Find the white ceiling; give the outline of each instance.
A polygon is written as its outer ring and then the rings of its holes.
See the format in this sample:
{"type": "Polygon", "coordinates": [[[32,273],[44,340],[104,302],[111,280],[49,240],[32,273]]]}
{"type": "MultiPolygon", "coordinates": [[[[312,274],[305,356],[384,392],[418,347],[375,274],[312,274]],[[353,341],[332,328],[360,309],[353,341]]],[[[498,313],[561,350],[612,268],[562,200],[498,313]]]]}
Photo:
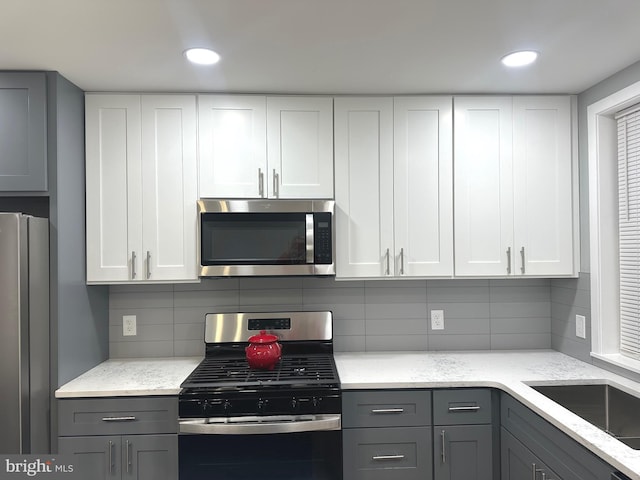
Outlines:
{"type": "Polygon", "coordinates": [[[86,91],[209,91],[295,93],[578,93],[640,59],[640,0],[0,0],[0,69],[56,70],[86,91]],[[498,62],[502,55],[523,48],[537,50],[542,54],[535,66],[509,71],[498,62]],[[214,67],[190,66],[181,53],[190,46],[210,46],[219,52],[223,59],[214,67]]]}

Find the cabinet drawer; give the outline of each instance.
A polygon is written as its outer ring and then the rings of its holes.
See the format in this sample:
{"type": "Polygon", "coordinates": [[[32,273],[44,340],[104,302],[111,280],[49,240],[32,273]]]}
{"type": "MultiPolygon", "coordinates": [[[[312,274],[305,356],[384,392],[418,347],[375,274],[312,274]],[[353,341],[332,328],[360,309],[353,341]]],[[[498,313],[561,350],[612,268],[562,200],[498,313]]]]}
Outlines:
{"type": "Polygon", "coordinates": [[[59,436],[140,434],[161,433],[177,433],[177,424],[178,408],[177,397],[123,397],[119,398],[64,399],[58,401],[59,436]]]}
{"type": "Polygon", "coordinates": [[[377,391],[363,390],[343,392],[343,428],[366,427],[413,426],[431,425],[431,392],[426,390],[394,391],[377,391]]]}
{"type": "Polygon", "coordinates": [[[486,424],[491,423],[492,419],[491,396],[491,391],[487,389],[454,389],[450,390],[435,390],[433,393],[433,403],[434,425],[486,424]]]}
{"type": "Polygon", "coordinates": [[[432,465],[432,450],[431,427],[411,427],[395,428],[372,428],[343,430],[343,452],[344,478],[351,480],[380,480],[393,478],[393,480],[423,480],[431,477],[432,465]]]}

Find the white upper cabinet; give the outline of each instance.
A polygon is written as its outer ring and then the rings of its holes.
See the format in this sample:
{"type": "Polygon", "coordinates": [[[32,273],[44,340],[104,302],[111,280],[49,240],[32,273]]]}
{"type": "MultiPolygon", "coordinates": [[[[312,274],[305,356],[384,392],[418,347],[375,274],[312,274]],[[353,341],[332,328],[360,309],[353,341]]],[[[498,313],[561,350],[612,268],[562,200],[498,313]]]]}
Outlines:
{"type": "Polygon", "coordinates": [[[453,272],[453,201],[452,158],[452,97],[396,97],[394,101],[394,210],[395,255],[399,263],[396,267],[396,275],[413,276],[451,276],[453,272]]]}
{"type": "Polygon", "coordinates": [[[217,95],[199,95],[198,102],[200,163],[199,176],[200,197],[233,198],[333,198],[333,99],[329,97],[307,97],[285,96],[280,97],[217,95]]]}
{"type": "Polygon", "coordinates": [[[564,275],[574,273],[574,242],[575,238],[573,210],[571,126],[570,97],[514,97],[513,104],[514,127],[513,132],[514,149],[513,153],[514,217],[514,247],[518,249],[520,274],[533,275],[564,275]]]}
{"type": "Polygon", "coordinates": [[[348,278],[364,277],[371,278],[449,276],[453,274],[452,159],[452,97],[402,97],[394,98],[335,98],[336,212],[337,248],[336,271],[337,277],[348,278]]]}
{"type": "Polygon", "coordinates": [[[197,161],[196,156],[196,112],[195,97],[187,95],[159,96],[87,94],[85,98],[86,123],[87,243],[87,282],[92,283],[147,282],[196,280],[197,161]]]}
{"type": "Polygon", "coordinates": [[[335,99],[334,110],[335,133],[336,193],[336,276],[344,278],[393,276],[395,271],[393,233],[393,98],[340,97],[335,99]]]}
{"type": "Polygon", "coordinates": [[[218,95],[198,95],[199,143],[199,195],[204,198],[259,198],[266,195],[265,185],[267,169],[266,142],[266,98],[262,96],[218,95]]]}
{"type": "Polygon", "coordinates": [[[334,179],[333,146],[333,99],[329,97],[283,97],[267,97],[267,137],[269,196],[275,198],[333,198],[334,192],[333,183],[334,179]]]}
{"type": "Polygon", "coordinates": [[[488,97],[455,97],[455,173],[455,275],[460,276],[546,276],[575,274],[571,132],[570,97],[488,97]]]}

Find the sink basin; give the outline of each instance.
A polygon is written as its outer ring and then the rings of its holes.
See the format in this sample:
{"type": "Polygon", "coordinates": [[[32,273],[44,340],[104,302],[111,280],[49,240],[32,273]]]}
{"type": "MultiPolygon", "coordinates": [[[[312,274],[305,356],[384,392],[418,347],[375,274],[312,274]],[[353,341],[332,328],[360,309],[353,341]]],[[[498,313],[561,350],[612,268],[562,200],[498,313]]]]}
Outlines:
{"type": "Polygon", "coordinates": [[[532,388],[589,422],[611,435],[632,448],[640,449],[640,399],[609,385],[597,384],[571,385],[532,386],[532,388]]]}

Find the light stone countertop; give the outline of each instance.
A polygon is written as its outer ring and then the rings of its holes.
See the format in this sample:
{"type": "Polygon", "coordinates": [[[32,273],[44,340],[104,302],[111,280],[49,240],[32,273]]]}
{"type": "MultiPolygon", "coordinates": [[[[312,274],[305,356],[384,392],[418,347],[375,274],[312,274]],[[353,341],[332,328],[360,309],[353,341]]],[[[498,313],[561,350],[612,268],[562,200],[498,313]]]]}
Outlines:
{"type": "Polygon", "coordinates": [[[119,359],[110,359],[100,364],[57,389],[55,393],[55,398],[103,397],[110,396],[177,395],[180,391],[180,385],[201,361],[203,357],[173,357],[169,358],[119,359]]]}
{"type": "MultiPolygon", "coordinates": [[[[343,389],[449,388],[454,387],[485,387],[496,388],[508,393],[624,474],[635,480],[640,480],[640,451],[633,450],[531,388],[530,385],[606,383],[640,397],[640,384],[555,351],[547,350],[527,351],[417,352],[335,353],[335,360],[343,389]]],[[[59,388],[54,395],[58,398],[153,395],[178,395],[182,382],[201,361],[200,357],[148,359],[110,359],[59,388]]]]}

